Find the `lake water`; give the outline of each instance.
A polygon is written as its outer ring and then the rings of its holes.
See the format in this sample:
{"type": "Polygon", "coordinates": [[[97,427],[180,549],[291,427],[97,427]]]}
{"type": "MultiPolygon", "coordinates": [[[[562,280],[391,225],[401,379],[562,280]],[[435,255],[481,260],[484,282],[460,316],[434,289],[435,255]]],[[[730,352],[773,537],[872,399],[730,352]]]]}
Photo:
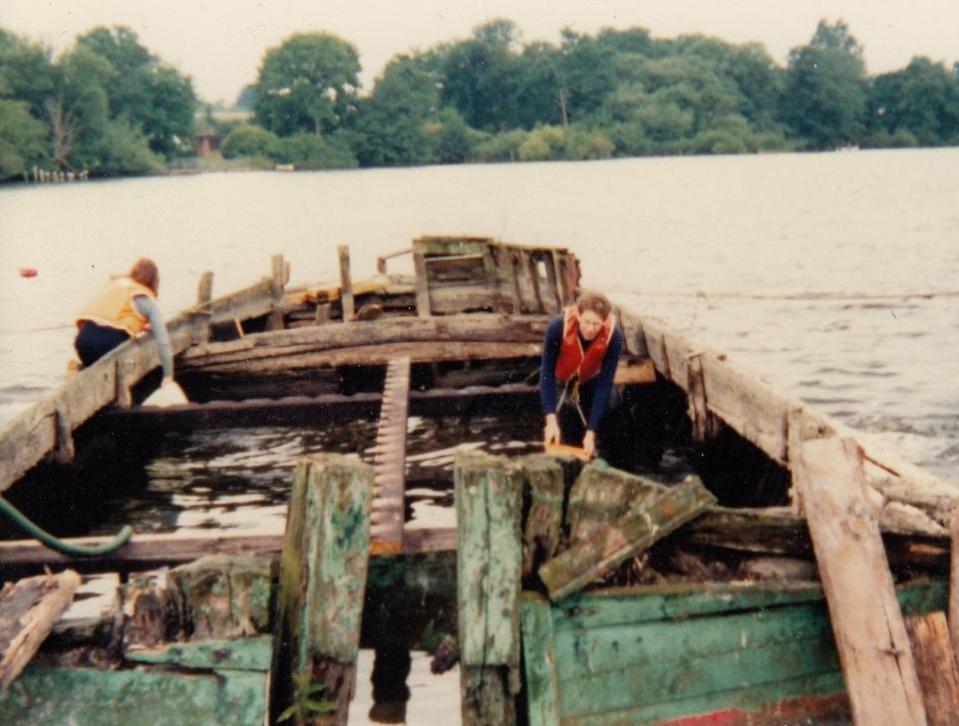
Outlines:
{"type": "Polygon", "coordinates": [[[567,245],[581,258],[585,284],[608,291],[614,299],[662,318],[695,339],[722,350],[771,381],[871,435],[910,460],[959,485],[959,171],[959,149],[788,155],[635,159],[597,162],[487,165],[311,173],[219,174],[1,188],[0,200],[0,423],[60,384],[72,346],[72,315],[109,273],[125,271],[138,255],[154,257],[161,269],[161,304],[169,316],[193,302],[200,273],[213,270],[215,295],[244,286],[269,273],[271,254],[283,253],[292,264],[292,283],[337,279],[337,245],[349,244],[355,278],[374,272],[376,256],[406,247],[412,238],[425,234],[489,235],[515,243],[567,245]],[[37,267],[37,278],[20,278],[18,267],[37,267]]]}

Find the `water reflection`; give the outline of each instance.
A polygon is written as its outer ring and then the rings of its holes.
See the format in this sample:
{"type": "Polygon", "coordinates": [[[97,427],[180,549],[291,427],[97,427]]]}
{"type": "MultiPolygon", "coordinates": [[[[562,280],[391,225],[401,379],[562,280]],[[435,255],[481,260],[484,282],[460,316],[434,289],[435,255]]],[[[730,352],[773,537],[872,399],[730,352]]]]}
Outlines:
{"type": "MultiPolygon", "coordinates": [[[[125,469],[142,468],[143,484],[132,491],[118,494],[114,501],[105,503],[106,516],[87,533],[110,534],[123,524],[131,524],[138,533],[195,533],[213,530],[231,533],[281,533],[284,528],[294,468],[299,458],[325,452],[354,456],[372,465],[377,424],[362,420],[339,426],[308,428],[271,427],[173,432],[132,448],[140,453],[125,463],[125,469]]],[[[467,418],[409,418],[407,430],[407,520],[414,527],[453,527],[453,461],[457,447],[482,450],[498,455],[515,456],[542,450],[539,419],[477,417],[467,418]]]]}

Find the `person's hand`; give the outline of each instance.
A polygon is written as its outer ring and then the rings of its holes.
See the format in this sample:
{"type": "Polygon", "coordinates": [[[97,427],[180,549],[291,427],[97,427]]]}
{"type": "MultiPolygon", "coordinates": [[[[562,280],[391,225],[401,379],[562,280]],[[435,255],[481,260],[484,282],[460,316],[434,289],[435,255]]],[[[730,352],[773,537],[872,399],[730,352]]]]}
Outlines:
{"type": "Polygon", "coordinates": [[[596,436],[594,431],[588,430],[584,436],[583,441],[583,445],[582,447],[586,455],[591,458],[595,455],[596,445],[596,436]]]}
{"type": "Polygon", "coordinates": [[[548,414],[546,417],[546,423],[544,429],[544,447],[547,447],[552,444],[560,444],[560,431],[556,414],[548,414]]]}

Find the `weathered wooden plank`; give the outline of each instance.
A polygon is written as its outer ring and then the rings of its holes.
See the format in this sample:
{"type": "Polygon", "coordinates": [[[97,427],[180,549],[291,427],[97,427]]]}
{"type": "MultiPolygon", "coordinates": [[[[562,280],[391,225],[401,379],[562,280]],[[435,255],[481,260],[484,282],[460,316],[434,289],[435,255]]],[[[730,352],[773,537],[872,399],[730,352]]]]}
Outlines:
{"type": "Polygon", "coordinates": [[[607,520],[605,527],[587,540],[580,540],[578,544],[545,563],[539,570],[540,577],[546,586],[551,600],[560,600],[581,589],[609,572],[627,559],[642,551],[716,503],[716,499],[703,485],[698,477],[690,476],[681,483],[668,488],[643,507],[632,506],[626,515],[607,520]]]}
{"type": "MultiPolygon", "coordinates": [[[[132,563],[153,564],[179,564],[191,562],[209,554],[240,555],[275,555],[280,553],[282,546],[282,534],[211,534],[205,535],[136,535],[115,555],[94,563],[87,561],[87,568],[97,566],[104,570],[132,563]]],[[[72,561],[70,557],[52,551],[33,540],[0,541],[0,561],[6,566],[26,566],[39,567],[65,564],[72,561]]],[[[437,528],[405,527],[404,532],[404,550],[410,553],[452,551],[456,550],[456,532],[454,528],[437,528]]],[[[68,543],[80,546],[94,546],[108,541],[107,537],[67,538],[68,543]]],[[[373,537],[371,544],[371,554],[385,554],[378,540],[373,537]]]]}
{"type": "Polygon", "coordinates": [[[256,671],[265,673],[269,671],[272,657],[272,635],[259,635],[255,637],[232,639],[216,639],[200,640],[188,643],[173,643],[151,648],[141,646],[129,648],[124,655],[127,660],[140,663],[161,665],[165,664],[198,670],[207,669],[239,671],[256,671]]]}
{"type": "Polygon", "coordinates": [[[0,701],[0,721],[9,724],[71,724],[77,726],[122,726],[128,724],[216,724],[235,726],[262,726],[266,713],[266,673],[220,670],[209,673],[181,673],[143,668],[120,670],[101,670],[86,668],[55,668],[32,667],[27,669],[6,698],[0,701]]]}
{"type": "MultiPolygon", "coordinates": [[[[368,344],[318,352],[276,354],[267,358],[203,365],[201,369],[203,373],[221,373],[259,375],[274,372],[286,372],[304,369],[325,368],[354,365],[384,365],[396,357],[409,357],[413,363],[448,361],[508,359],[513,358],[534,358],[541,354],[541,344],[529,342],[423,342],[368,344]]],[[[183,368],[195,369],[199,367],[191,365],[183,368]]]]}
{"type": "Polygon", "coordinates": [[[81,583],[81,577],[71,569],[56,575],[44,575],[7,583],[0,592],[0,691],[5,691],[30,661],[37,650],[52,630],[56,620],[72,601],[74,593],[81,583]]]}
{"type": "Polygon", "coordinates": [[[213,271],[206,271],[202,274],[198,285],[197,302],[194,309],[198,314],[206,317],[208,322],[198,331],[194,342],[204,343],[209,340],[211,333],[211,327],[208,321],[212,319],[212,307],[213,275],[213,271]]]}
{"type": "Polygon", "coordinates": [[[195,346],[180,357],[180,366],[224,363],[294,353],[329,350],[353,346],[405,342],[541,342],[548,320],[541,316],[517,317],[490,315],[457,315],[440,318],[394,318],[370,321],[358,321],[348,326],[318,326],[246,335],[243,339],[195,346]]]}
{"type": "MultiPolygon", "coordinates": [[[[322,699],[333,705],[332,723],[345,724],[354,682],[369,553],[369,510],[373,476],[373,467],[341,455],[328,454],[303,460],[297,467],[290,502],[280,568],[279,601],[275,640],[275,653],[271,679],[274,718],[291,705],[304,703],[305,689],[315,684],[323,684],[322,699]]],[[[296,721],[313,721],[315,716],[301,714],[296,721]]]]}
{"type": "Polygon", "coordinates": [[[681,654],[677,661],[664,663],[662,670],[643,666],[588,675],[579,673],[569,678],[560,670],[559,692],[562,714],[574,718],[597,710],[613,711],[669,701],[672,697],[691,698],[719,693],[747,685],[771,684],[803,676],[810,676],[837,671],[836,652],[830,638],[787,641],[756,650],[746,649],[730,652],[712,653],[686,658],[681,654]]]}
{"type": "Polygon", "coordinates": [[[523,592],[521,606],[522,628],[522,641],[525,670],[525,681],[528,703],[528,720],[530,726],[554,726],[560,723],[559,689],[551,610],[548,602],[540,595],[530,592],[523,592]]]}
{"type": "Polygon", "coordinates": [[[338,248],[339,268],[341,293],[342,318],[344,322],[351,321],[355,313],[355,307],[350,266],[350,258],[349,247],[341,244],[338,248]]]}
{"type": "Polygon", "coordinates": [[[787,462],[786,435],[788,399],[753,374],[731,364],[710,352],[698,357],[702,364],[702,372],[708,411],[717,416],[776,461],[783,463],[787,462]]]}
{"type": "Polygon", "coordinates": [[[923,696],[927,719],[930,726],[956,726],[959,722],[959,669],[950,639],[945,613],[940,611],[924,615],[907,617],[904,624],[908,633],[923,696]]]}
{"type": "MultiPolygon", "coordinates": [[[[754,609],[767,609],[810,602],[822,602],[824,597],[821,586],[809,583],[751,583],[734,581],[727,583],[689,583],[611,588],[576,594],[554,605],[554,630],[585,630],[658,620],[689,618],[754,609]]],[[[918,581],[897,589],[898,601],[904,614],[919,614],[943,608],[948,596],[947,587],[940,581],[918,581]]]]}
{"type": "Polygon", "coordinates": [[[514,696],[519,690],[519,600],[522,554],[520,527],[522,488],[521,478],[505,459],[478,452],[458,451],[454,466],[458,540],[458,622],[461,668],[461,711],[463,724],[512,724],[516,718],[514,696]]]}
{"type": "Polygon", "coordinates": [[[284,263],[283,255],[272,255],[271,262],[271,310],[266,324],[267,330],[281,330],[284,326],[282,304],[283,304],[286,267],[284,263]]]}
{"type": "Polygon", "coordinates": [[[852,440],[831,438],[806,442],[801,446],[797,463],[797,481],[807,516],[854,714],[858,724],[925,724],[926,718],[916,670],[877,524],[866,495],[859,449],[852,440]]]}

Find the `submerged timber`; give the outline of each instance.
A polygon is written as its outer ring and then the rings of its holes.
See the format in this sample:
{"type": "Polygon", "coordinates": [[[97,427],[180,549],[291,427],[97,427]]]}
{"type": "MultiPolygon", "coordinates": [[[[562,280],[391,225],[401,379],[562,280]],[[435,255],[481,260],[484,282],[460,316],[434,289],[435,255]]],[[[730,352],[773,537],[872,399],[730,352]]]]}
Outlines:
{"type": "MultiPolygon", "coordinates": [[[[264,426],[342,426],[359,421],[376,422],[376,441],[365,462],[326,453],[300,461],[292,482],[286,534],[139,535],[102,560],[53,552],[30,540],[0,541],[0,563],[5,581],[48,567],[79,569],[102,588],[97,611],[46,616],[49,638],[0,701],[3,722],[46,720],[99,723],[106,703],[118,722],[150,714],[173,722],[187,712],[196,723],[256,723],[289,715],[296,723],[345,722],[358,647],[423,649],[460,662],[463,723],[768,723],[815,718],[852,718],[861,723],[938,723],[959,684],[954,671],[959,609],[949,588],[950,534],[959,497],[949,485],[867,442],[837,421],[774,389],[718,352],[695,344],[659,321],[619,307],[625,351],[615,378],[620,399],[608,437],[608,462],[582,463],[565,456],[506,457],[460,451],[454,469],[457,527],[427,527],[410,520],[406,492],[415,484],[407,455],[408,417],[482,417],[540,421],[536,376],[545,326],[579,291],[579,262],[566,249],[523,247],[480,238],[426,237],[379,261],[376,277],[354,281],[347,249],[341,247],[339,283],[289,289],[289,268],[274,256],[271,275],[250,288],[214,300],[210,272],[202,277],[196,306],[168,323],[180,382],[192,403],[160,409],[140,405],[158,383],[158,354],[150,339],[127,342],[0,430],[0,491],[29,502],[32,487],[67,487],[110,458],[103,454],[165,431],[264,426]],[[411,254],[415,276],[388,274],[389,260],[411,254]]],[[[70,539],[75,547],[102,544],[103,538],[70,539]]]]}

